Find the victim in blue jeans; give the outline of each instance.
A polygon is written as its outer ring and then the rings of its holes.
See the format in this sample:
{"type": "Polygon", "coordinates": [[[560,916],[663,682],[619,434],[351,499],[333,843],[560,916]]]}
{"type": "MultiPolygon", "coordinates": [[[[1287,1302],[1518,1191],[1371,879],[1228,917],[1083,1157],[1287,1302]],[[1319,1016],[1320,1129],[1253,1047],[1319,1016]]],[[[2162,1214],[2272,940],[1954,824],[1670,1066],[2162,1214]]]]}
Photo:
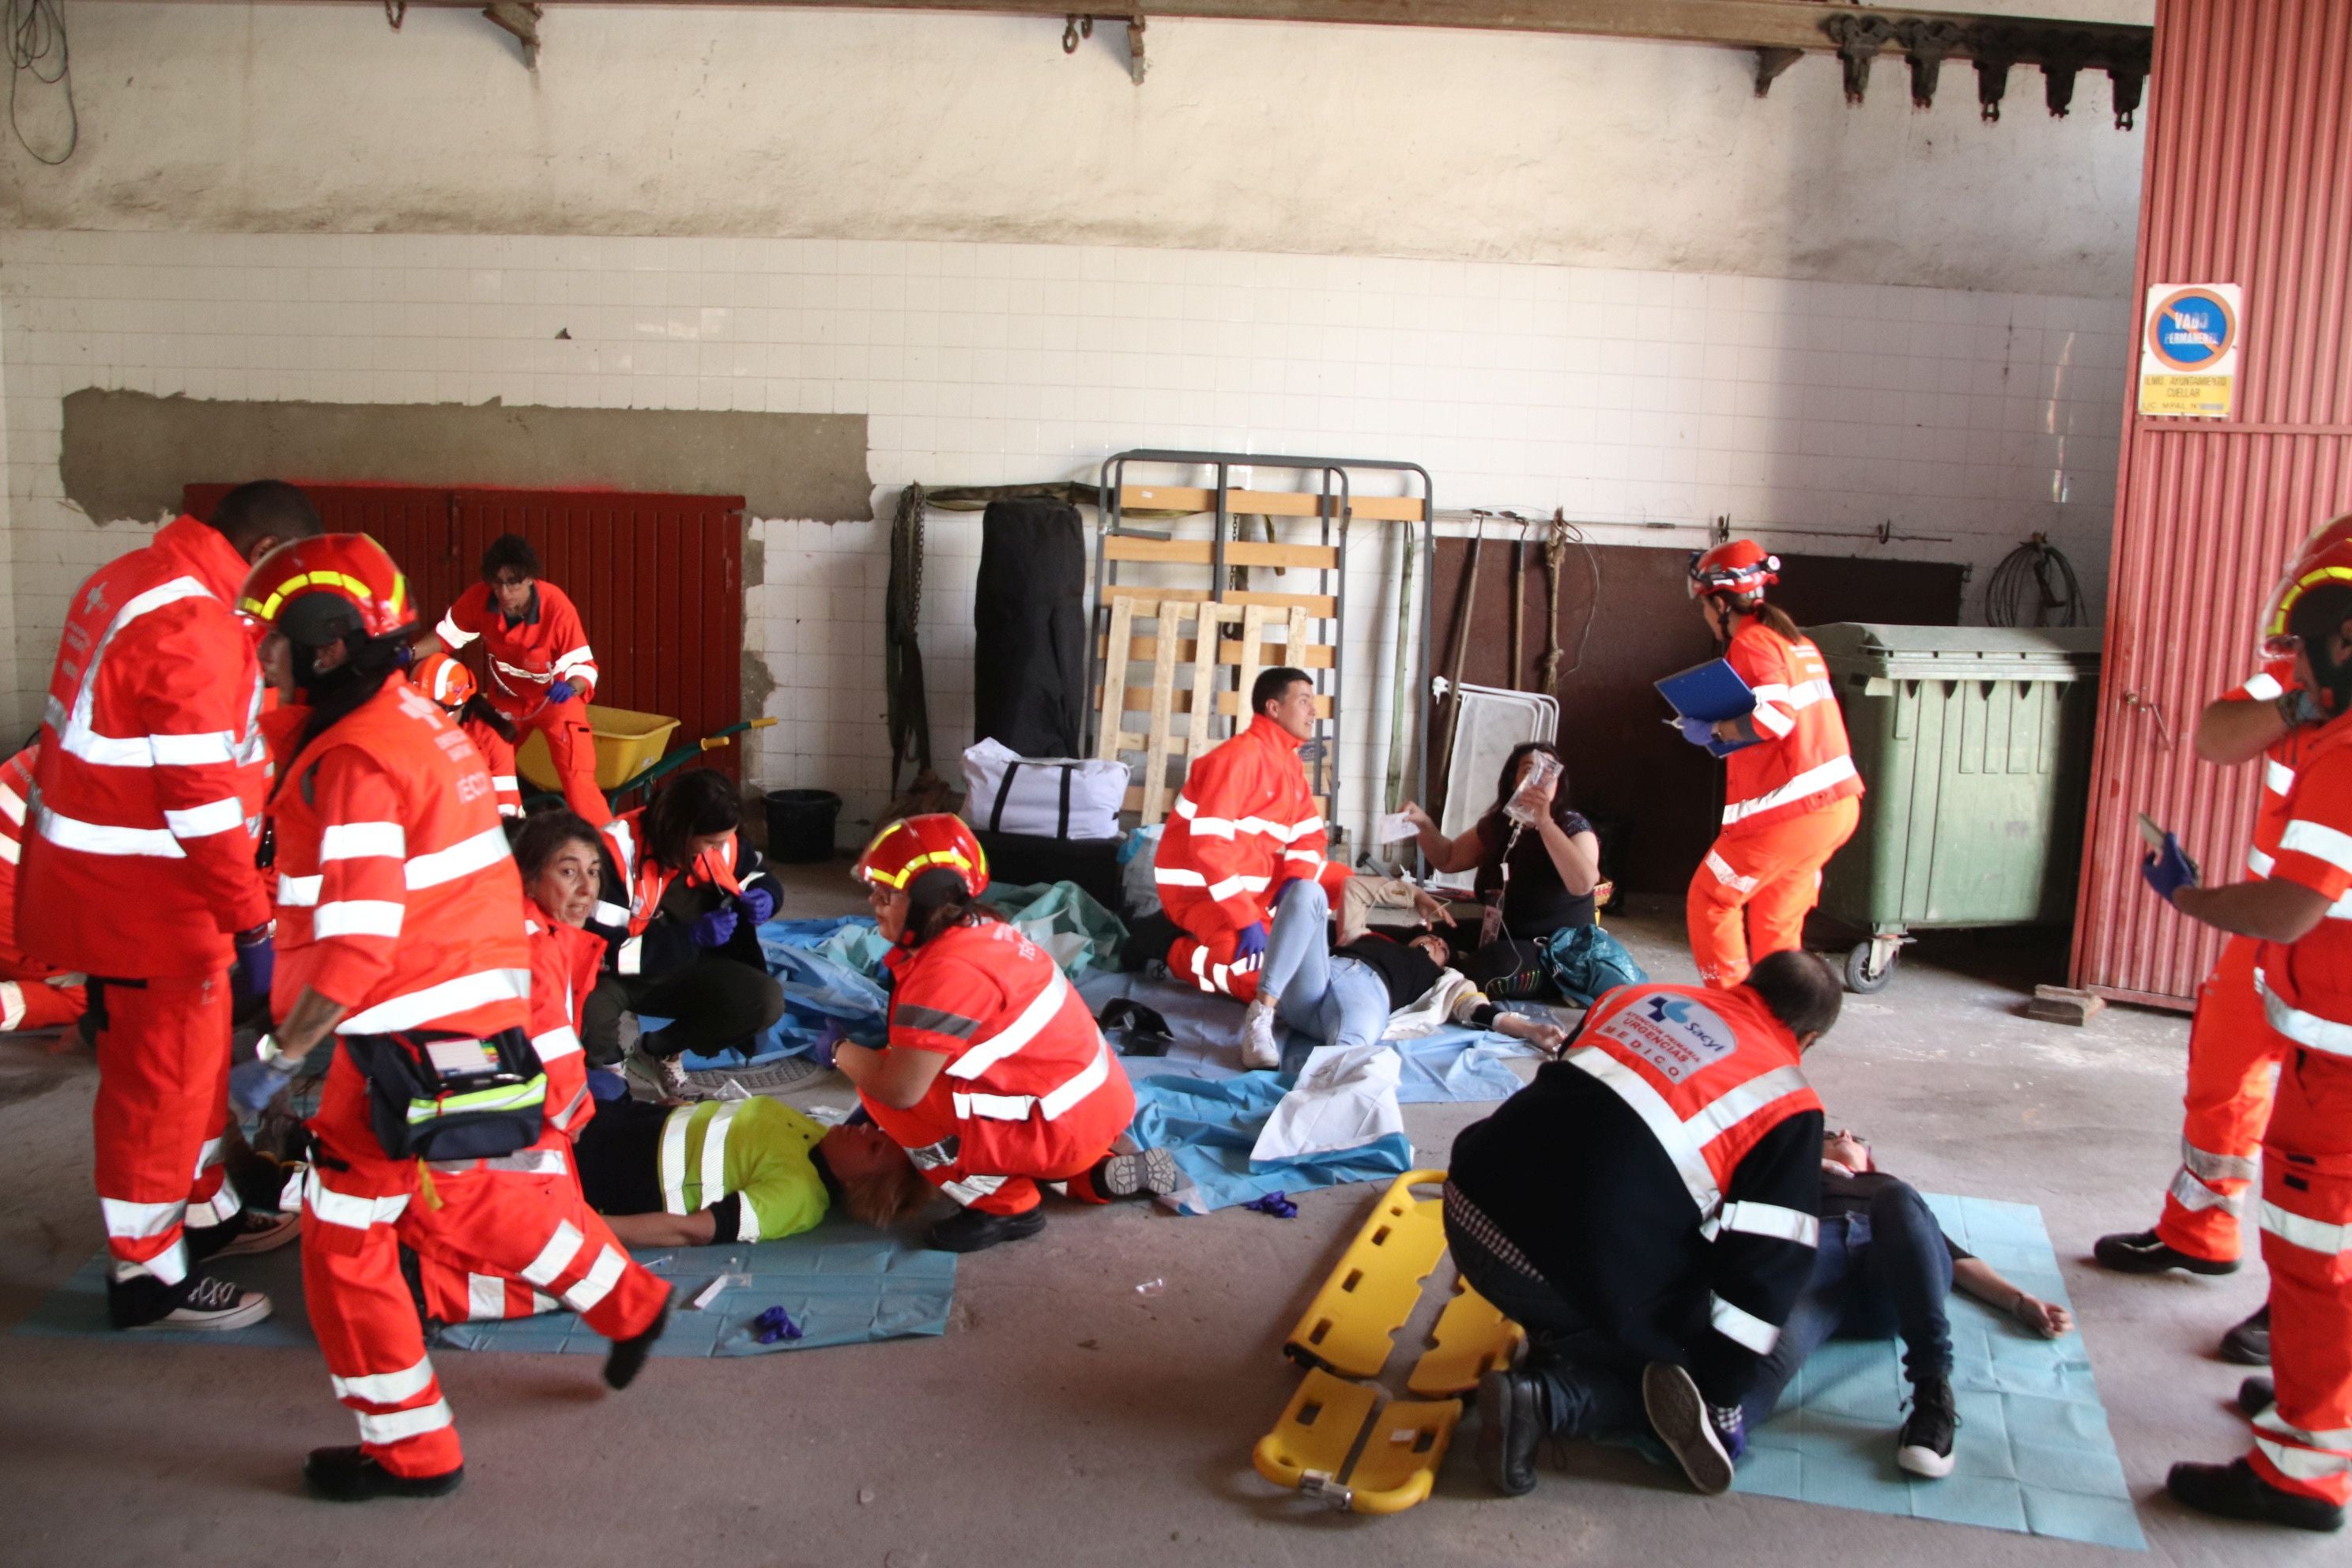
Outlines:
{"type": "Polygon", "coordinates": [[[1329,952],[1327,931],[1331,907],[1323,887],[1312,879],[1294,879],[1279,893],[1257,984],[1260,996],[1276,998],[1276,1017],[1318,1046],[1357,1046],[1376,1043],[1385,1032],[1392,1006],[1388,988],[1378,971],[1359,960],[1329,952]]]}

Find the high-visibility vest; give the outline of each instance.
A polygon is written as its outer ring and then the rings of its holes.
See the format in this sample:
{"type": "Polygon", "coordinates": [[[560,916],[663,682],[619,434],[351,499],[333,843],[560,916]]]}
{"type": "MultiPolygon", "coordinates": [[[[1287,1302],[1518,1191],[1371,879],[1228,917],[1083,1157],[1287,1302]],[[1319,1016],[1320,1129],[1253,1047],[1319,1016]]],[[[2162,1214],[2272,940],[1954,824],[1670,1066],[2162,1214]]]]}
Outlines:
{"type": "Polygon", "coordinates": [[[1269,897],[1276,884],[1294,879],[1318,879],[1332,889],[1347,877],[1346,868],[1327,862],[1328,831],[1297,754],[1299,742],[1271,720],[1259,714],[1242,731],[1192,763],[1155,853],[1155,884],[1170,919],[1197,937],[1266,921],[1269,897]]]}
{"type": "Polygon", "coordinates": [[[38,741],[0,764],[0,951],[16,952],[16,882],[33,788],[34,763],[38,753],[38,741]]]}
{"type": "Polygon", "coordinates": [[[289,763],[271,796],[278,926],[273,1002],[282,1018],[306,985],[352,1008],[336,1032],[354,1036],[430,1029],[482,1035],[527,1026],[531,978],[520,884],[481,759],[439,708],[405,680],[395,679],[315,739],[289,763]]]}
{"type": "MultiPolygon", "coordinates": [[[[614,952],[616,972],[628,976],[640,973],[644,933],[658,913],[665,895],[682,873],[656,861],[647,851],[643,823],[646,808],[641,807],[611,820],[598,830],[613,860],[627,900],[625,906],[600,900],[593,918],[599,926],[626,933],[614,952]]],[[[684,874],[688,886],[714,886],[731,897],[743,891],[737,871],[740,836],[730,834],[718,850],[702,853],[684,874]]]]}
{"type": "Polygon", "coordinates": [[[578,1032],[581,1008],[593,984],[606,945],[593,933],[566,926],[551,918],[526,895],[522,910],[530,959],[531,988],[529,1026],[531,1041],[547,1077],[548,1121],[554,1130],[574,1140],[594,1114],[594,1101],[586,1083],[587,1066],[578,1032]]]}
{"type": "Polygon", "coordinates": [[[2305,734],[2275,837],[2270,876],[2297,882],[2332,899],[2325,919],[2295,942],[2264,942],[2258,952],[2255,981],[2271,1026],[2303,1047],[2352,1058],[2352,717],[2347,715],[2305,734]]]}
{"type": "Polygon", "coordinates": [[[267,886],[254,866],[255,836],[267,778],[264,749],[255,727],[262,692],[253,638],[230,608],[247,565],[221,533],[185,516],[162,529],[151,543],[100,568],[72,595],[48,691],[19,871],[19,932],[30,955],[60,967],[125,978],[205,974],[226,969],[233,956],[231,933],[268,920],[267,886]]]}
{"type": "Polygon", "coordinates": [[[1721,819],[1725,827],[1758,827],[1814,811],[1835,801],[1862,795],[1864,787],[1852,759],[1847,736],[1824,660],[1809,638],[1789,643],[1759,621],[1750,619],[1735,633],[1726,658],[1755,695],[1751,721],[1762,741],[1731,752],[1726,757],[1726,803],[1721,819]]]}
{"type": "Polygon", "coordinates": [[[486,638],[488,681],[482,690],[493,706],[510,719],[528,719],[544,707],[551,683],[562,679],[575,688],[583,701],[592,700],[599,673],[583,624],[574,605],[562,589],[542,581],[536,583],[532,611],[523,621],[509,625],[491,597],[489,584],[478,582],[458,595],[436,627],[436,635],[452,652],[480,637],[486,638]]]}
{"type": "MultiPolygon", "coordinates": [[[[2310,738],[2308,730],[2296,729],[2265,749],[2253,835],[2247,855],[2247,869],[2256,879],[2269,876],[2280,839],[2288,820],[2287,805],[2295,779],[2298,762],[2310,738]]],[[[2224,696],[2223,701],[2275,701],[2284,694],[2292,679],[2292,660],[2274,660],[2224,696]]]]}

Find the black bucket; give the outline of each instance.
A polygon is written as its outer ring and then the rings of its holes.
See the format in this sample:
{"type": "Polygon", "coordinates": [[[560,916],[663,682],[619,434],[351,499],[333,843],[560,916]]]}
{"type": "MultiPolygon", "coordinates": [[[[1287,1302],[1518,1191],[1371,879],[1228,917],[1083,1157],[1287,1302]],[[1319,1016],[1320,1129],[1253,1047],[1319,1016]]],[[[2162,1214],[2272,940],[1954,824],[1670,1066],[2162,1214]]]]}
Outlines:
{"type": "Polygon", "coordinates": [[[843,803],[837,795],[823,790],[788,789],[768,791],[764,797],[768,836],[768,858],[782,864],[807,864],[824,862],[834,857],[835,824],[843,803]]]}

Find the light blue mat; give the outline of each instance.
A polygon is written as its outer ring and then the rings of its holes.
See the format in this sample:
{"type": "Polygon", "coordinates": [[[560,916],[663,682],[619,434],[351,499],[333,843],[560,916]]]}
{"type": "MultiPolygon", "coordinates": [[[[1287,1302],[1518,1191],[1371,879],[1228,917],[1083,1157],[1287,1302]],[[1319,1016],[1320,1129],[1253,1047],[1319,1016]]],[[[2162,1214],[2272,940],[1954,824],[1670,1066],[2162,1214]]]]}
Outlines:
{"type": "MultiPolygon", "coordinates": [[[[780,1242],[637,1253],[677,1290],[669,1329],[654,1351],[658,1356],[727,1357],[944,1333],[955,1284],[957,1256],[921,1247],[842,1219],[780,1242]],[[762,1346],[744,1327],[768,1308],[781,1304],[803,1331],[803,1339],[762,1346]],[[719,1274],[748,1274],[750,1283],[731,1285],[703,1311],[687,1310],[687,1302],[719,1274]]],[[[105,1258],[102,1253],[40,1301],[14,1331],[37,1337],[96,1337],[116,1342],[198,1342],[277,1348],[314,1348],[303,1307],[299,1245],[258,1257],[221,1259],[210,1267],[226,1277],[269,1293],[273,1316],[251,1328],[226,1332],[154,1329],[121,1336],[108,1324],[104,1297],[105,1258]]],[[[506,1323],[454,1325],[444,1329],[435,1344],[460,1349],[602,1355],[608,1344],[566,1311],[506,1323]]]]}
{"type": "Polygon", "coordinates": [[[1412,1168],[1412,1149],[1404,1135],[1392,1135],[1362,1146],[1289,1162],[1253,1162],[1249,1156],[1272,1112],[1286,1092],[1286,1082],[1269,1070],[1212,1080],[1178,1075],[1141,1078],[1134,1084],[1138,1109],[1129,1132],[1143,1147],[1164,1147],[1172,1152],[1186,1182],[1174,1199],[1180,1213],[1199,1215],[1255,1200],[1275,1191],[1296,1192],[1355,1182],[1388,1181],[1412,1168]]]}
{"type": "MultiPolygon", "coordinates": [[[[1956,1363],[1953,1383],[1960,1418],[1954,1474],[1938,1481],[1912,1477],[1896,1467],[1894,1451],[1907,1394],[1897,1341],[1830,1341],[1807,1362],[1770,1419],[1754,1433],[1733,1484],[1737,1491],[2138,1550],[2147,1548],[2095,1385],[2082,1328],[2056,1341],[2042,1341],[1996,1311],[1956,1292],[1949,1305],[1956,1363]]],[[[2037,1206],[1927,1193],[1926,1199],[1948,1236],[2020,1287],[2044,1300],[2066,1303],[2063,1282],[2037,1206]]]]}

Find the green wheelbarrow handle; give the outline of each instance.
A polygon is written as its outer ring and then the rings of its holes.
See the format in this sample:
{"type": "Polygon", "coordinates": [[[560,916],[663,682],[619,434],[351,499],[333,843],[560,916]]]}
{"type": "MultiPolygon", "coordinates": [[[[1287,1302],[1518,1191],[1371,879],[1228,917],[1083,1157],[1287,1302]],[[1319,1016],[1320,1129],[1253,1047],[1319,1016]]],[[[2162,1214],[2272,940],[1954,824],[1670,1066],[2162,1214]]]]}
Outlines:
{"type": "Polygon", "coordinates": [[[772,716],[732,724],[702,738],[693,747],[681,747],[657,759],[615,789],[604,793],[609,805],[613,805],[627,795],[647,786],[662,776],[682,766],[703,752],[730,744],[732,735],[775,725],[779,721],[772,716]]]}

